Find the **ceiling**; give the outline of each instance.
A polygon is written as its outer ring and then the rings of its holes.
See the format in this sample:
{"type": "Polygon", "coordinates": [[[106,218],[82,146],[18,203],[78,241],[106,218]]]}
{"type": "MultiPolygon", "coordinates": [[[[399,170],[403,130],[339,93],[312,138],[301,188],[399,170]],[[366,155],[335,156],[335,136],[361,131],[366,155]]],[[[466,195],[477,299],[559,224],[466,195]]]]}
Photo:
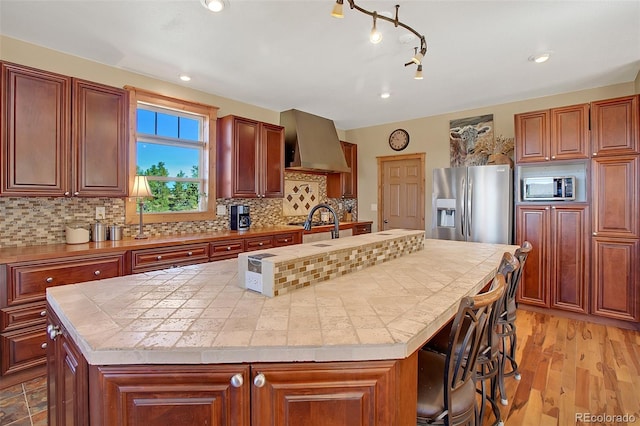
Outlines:
{"type": "MultiPolygon", "coordinates": [[[[198,0],[134,0],[118,1],[0,0],[0,34],[117,67],[276,111],[295,108],[334,120],[338,128],[346,130],[625,82],[633,81],[640,69],[640,0],[564,1],[448,1],[400,0],[399,19],[426,36],[428,50],[423,61],[424,80],[414,80],[415,66],[405,67],[419,41],[402,43],[409,31],[386,22],[377,22],[385,39],[376,46],[368,41],[372,18],[349,8],[345,0],[344,19],[331,18],[332,0],[227,0],[229,6],[217,15],[204,8],[198,0]],[[537,65],[527,59],[539,52],[551,52],[550,61],[537,65]],[[186,84],[177,77],[184,72],[193,78],[186,84]],[[387,100],[379,97],[384,90],[392,94],[387,100]]],[[[357,4],[367,9],[392,13],[396,2],[357,0],[357,4]]]]}

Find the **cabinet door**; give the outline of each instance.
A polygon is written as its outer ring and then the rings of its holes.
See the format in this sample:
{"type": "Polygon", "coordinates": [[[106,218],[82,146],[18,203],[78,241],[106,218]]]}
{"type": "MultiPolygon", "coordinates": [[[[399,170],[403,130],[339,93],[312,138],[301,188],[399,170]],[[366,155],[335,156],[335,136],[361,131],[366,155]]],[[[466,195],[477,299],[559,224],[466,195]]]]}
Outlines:
{"type": "Polygon", "coordinates": [[[72,132],[73,154],[73,167],[75,180],[74,195],[110,197],[123,197],[127,195],[128,109],[128,91],[81,80],[73,79],[73,128],[72,132]]]}
{"type": "Polygon", "coordinates": [[[548,161],[549,159],[550,132],[549,125],[549,111],[545,110],[515,115],[515,150],[517,163],[548,161]]]}
{"type": "Polygon", "coordinates": [[[632,237],[636,238],[640,237],[639,223],[640,209],[640,198],[638,180],[640,165],[640,156],[634,155],[632,156],[618,156],[598,158],[592,161],[593,189],[593,230],[595,235],[602,236],[632,237]]]}
{"type": "Polygon", "coordinates": [[[57,317],[48,309],[49,315],[51,319],[48,333],[47,350],[48,424],[52,426],[59,426],[75,425],[80,426],[89,424],[88,407],[88,370],[86,361],[77,347],[67,334],[57,317]]]}
{"type": "Polygon", "coordinates": [[[640,153],[639,142],[639,108],[638,95],[600,101],[591,103],[592,147],[594,156],[640,153]]]}
{"type": "Polygon", "coordinates": [[[346,142],[341,142],[347,166],[351,168],[351,172],[343,174],[342,182],[342,196],[345,198],[357,198],[357,145],[346,142]]]}
{"type": "Polygon", "coordinates": [[[0,195],[11,196],[63,196],[68,191],[70,174],[69,159],[70,98],[71,92],[70,78],[64,76],[15,65],[2,63],[1,135],[0,168],[1,182],[0,195]]]}
{"type": "Polygon", "coordinates": [[[589,269],[589,244],[588,207],[584,206],[574,207],[552,207],[551,248],[552,257],[550,266],[551,290],[551,307],[586,314],[588,309],[587,292],[589,269]]]}
{"type": "MultiPolygon", "coordinates": [[[[388,425],[397,424],[394,416],[397,405],[394,380],[395,374],[393,361],[370,362],[366,368],[360,363],[252,364],[252,424],[270,426],[361,426],[388,425]]],[[[413,395],[405,394],[408,398],[413,395]]]]}
{"type": "Polygon", "coordinates": [[[282,198],[284,193],[284,129],[278,126],[262,123],[260,132],[261,136],[261,145],[262,153],[260,179],[262,183],[259,195],[269,198],[282,198]]]}
{"type": "Polygon", "coordinates": [[[640,320],[639,304],[640,290],[640,273],[639,269],[640,255],[640,243],[638,239],[629,239],[597,237],[593,239],[593,295],[592,310],[593,314],[605,317],[636,322],[640,320]]]}
{"type": "Polygon", "coordinates": [[[259,192],[258,170],[259,164],[258,142],[259,134],[259,123],[257,122],[236,117],[234,120],[233,131],[233,197],[242,198],[256,198],[259,192]]]}
{"type": "Polygon", "coordinates": [[[551,131],[550,146],[551,160],[578,159],[582,159],[589,158],[589,104],[577,105],[551,109],[550,111],[551,119],[551,131]]]}
{"type": "Polygon", "coordinates": [[[549,277],[548,269],[550,222],[549,206],[517,206],[516,244],[521,244],[526,240],[532,244],[532,250],[529,254],[517,293],[517,300],[522,303],[545,307],[549,307],[548,289],[549,277]]]}
{"type": "Polygon", "coordinates": [[[92,367],[90,374],[92,383],[92,410],[91,414],[92,424],[140,426],[181,426],[204,425],[227,426],[248,426],[250,405],[249,390],[249,367],[244,365],[188,366],[148,366],[92,367]],[[242,381],[237,381],[234,376],[240,377],[242,381]]]}
{"type": "Polygon", "coordinates": [[[6,375],[16,373],[27,369],[45,364],[46,360],[46,336],[44,324],[42,325],[0,334],[0,350],[2,354],[2,358],[0,362],[0,375],[6,375]]]}

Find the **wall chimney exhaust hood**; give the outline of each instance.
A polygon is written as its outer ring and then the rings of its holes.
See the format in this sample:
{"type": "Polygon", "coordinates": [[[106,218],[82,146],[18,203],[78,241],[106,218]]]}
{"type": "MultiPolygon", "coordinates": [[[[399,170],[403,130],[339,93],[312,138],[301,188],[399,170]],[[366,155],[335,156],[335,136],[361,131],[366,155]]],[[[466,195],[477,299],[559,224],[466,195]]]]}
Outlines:
{"type": "Polygon", "coordinates": [[[285,128],[285,167],[290,170],[332,172],[350,172],[333,121],[316,115],[293,109],[280,113],[280,125],[285,128]]]}

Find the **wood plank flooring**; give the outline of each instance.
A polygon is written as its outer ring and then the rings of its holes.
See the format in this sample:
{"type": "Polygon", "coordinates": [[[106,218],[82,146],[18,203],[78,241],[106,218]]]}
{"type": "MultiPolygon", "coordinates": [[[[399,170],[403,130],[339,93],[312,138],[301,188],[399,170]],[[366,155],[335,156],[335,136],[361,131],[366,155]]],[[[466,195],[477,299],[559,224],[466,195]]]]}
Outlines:
{"type": "MultiPolygon", "coordinates": [[[[629,425],[640,425],[640,332],[628,330],[538,313],[519,310],[517,318],[518,347],[517,352],[522,380],[516,381],[512,376],[506,379],[508,406],[501,406],[501,414],[506,425],[629,425]]],[[[485,417],[484,425],[493,424],[493,417],[485,417]]]]}

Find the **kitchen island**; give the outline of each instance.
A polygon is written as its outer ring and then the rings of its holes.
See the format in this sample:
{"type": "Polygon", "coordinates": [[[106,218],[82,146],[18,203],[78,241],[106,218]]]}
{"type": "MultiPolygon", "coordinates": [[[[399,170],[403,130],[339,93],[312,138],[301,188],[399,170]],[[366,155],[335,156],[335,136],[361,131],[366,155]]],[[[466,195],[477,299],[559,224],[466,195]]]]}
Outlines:
{"type": "Polygon", "coordinates": [[[415,424],[417,369],[416,351],[452,317],[462,296],[475,294],[490,281],[504,251],[514,251],[514,246],[434,240],[425,240],[423,250],[270,299],[239,286],[236,259],[47,289],[47,299],[50,312],[49,347],[50,424],[65,424],[73,414],[77,424],[150,424],[325,425],[396,425],[415,424]]]}

